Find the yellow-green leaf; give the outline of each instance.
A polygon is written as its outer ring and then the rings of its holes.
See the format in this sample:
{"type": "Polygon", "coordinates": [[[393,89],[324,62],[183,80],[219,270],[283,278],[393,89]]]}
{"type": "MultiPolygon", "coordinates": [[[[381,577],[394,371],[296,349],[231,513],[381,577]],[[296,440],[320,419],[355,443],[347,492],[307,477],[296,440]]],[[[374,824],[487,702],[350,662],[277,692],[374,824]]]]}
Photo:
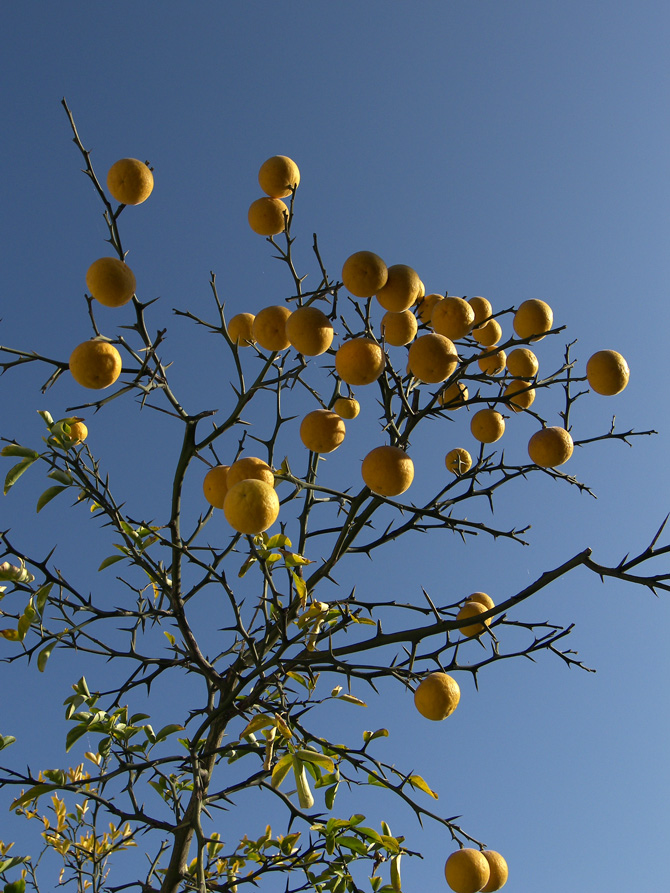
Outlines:
{"type": "Polygon", "coordinates": [[[40,672],[44,672],[46,665],[52,651],[55,646],[55,642],[50,644],[40,651],[38,655],[37,662],[37,667],[40,672]]]}
{"type": "Polygon", "coordinates": [[[6,476],[4,486],[4,494],[6,495],[19,478],[36,460],[36,458],[26,458],[12,467],[6,476]]]}
{"type": "Polygon", "coordinates": [[[41,494],[38,500],[36,508],[36,512],[39,513],[43,507],[49,503],[53,498],[67,488],[66,486],[57,485],[49,488],[41,494]]]}
{"type": "Polygon", "coordinates": [[[414,787],[419,789],[426,793],[433,798],[437,800],[439,795],[431,789],[426,782],[421,776],[417,775],[413,775],[408,779],[410,784],[414,787]]]}

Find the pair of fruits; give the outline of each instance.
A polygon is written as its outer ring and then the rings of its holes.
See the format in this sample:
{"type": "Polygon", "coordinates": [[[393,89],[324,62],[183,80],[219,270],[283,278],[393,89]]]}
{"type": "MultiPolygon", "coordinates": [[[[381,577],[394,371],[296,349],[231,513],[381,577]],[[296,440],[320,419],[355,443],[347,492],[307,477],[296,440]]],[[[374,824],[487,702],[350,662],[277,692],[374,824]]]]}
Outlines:
{"type": "Polygon", "coordinates": [[[279,512],[279,500],[274,487],[274,473],[267,463],[255,457],[244,457],[235,461],[231,466],[221,465],[210,468],[203,481],[203,491],[206,499],[212,506],[223,510],[227,521],[237,532],[252,535],[260,533],[269,528],[277,519],[279,512]]]}
{"type": "Polygon", "coordinates": [[[287,156],[278,155],[265,160],[259,171],[258,178],[262,191],[267,194],[253,202],[248,210],[248,221],[251,228],[255,233],[266,236],[272,236],[284,232],[290,211],[282,199],[292,194],[300,183],[300,172],[295,162],[287,156]]]}
{"type": "Polygon", "coordinates": [[[506,884],[509,872],[506,861],[502,855],[493,850],[479,850],[472,848],[462,848],[451,854],[445,863],[445,877],[450,888],[457,893],[492,893],[499,890],[506,884]]]}

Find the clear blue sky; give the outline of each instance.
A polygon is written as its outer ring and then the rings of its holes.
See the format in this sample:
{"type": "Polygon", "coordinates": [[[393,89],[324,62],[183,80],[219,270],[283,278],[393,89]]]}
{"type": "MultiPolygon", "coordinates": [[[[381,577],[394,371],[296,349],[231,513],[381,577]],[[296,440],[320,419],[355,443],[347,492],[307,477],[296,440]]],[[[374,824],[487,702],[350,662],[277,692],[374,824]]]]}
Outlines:
{"type": "MultiPolygon", "coordinates": [[[[267,3],[252,3],[5,4],[0,15],[4,177],[0,180],[0,342],[63,358],[90,333],[83,297],[85,269],[107,249],[99,204],[85,177],[59,99],[66,96],[100,176],[120,156],[151,159],[157,182],[151,201],[121,216],[124,241],[144,299],[160,296],[151,322],[169,327],[167,346],[182,394],[194,412],[227,400],[230,393],[220,360],[194,329],[171,315],[173,306],[210,314],[209,271],[215,271],[230,314],[281,301],[292,285],[265,242],[247,227],[247,206],[258,195],[257,166],[277,152],[295,158],[302,172],[296,228],[298,261],[307,269],[312,232],[317,231],[326,264],[334,273],[349,254],[363,248],[417,268],[429,291],[487,296],[499,310],[533,296],[549,301],[582,363],[598,348],[615,348],[629,360],[631,384],[617,399],[593,398],[574,419],[578,437],[602,433],[615,413],[619,426],[660,432],[633,445],[605,443],[575,454],[569,471],[594,487],[598,500],[535,478],[501,496],[493,521],[501,527],[531,523],[530,546],[428,537],[407,538],[371,565],[356,561],[342,585],[355,580],[361,593],[389,586],[403,599],[418,599],[421,585],[441,603],[479,589],[501,601],[587,545],[607,564],[645,546],[670,508],[665,328],[668,324],[670,191],[668,174],[670,13],[665,2],[551,1],[267,3]]],[[[440,795],[439,808],[507,857],[511,891],[559,892],[664,889],[669,814],[667,597],[600,582],[582,572],[564,580],[518,610],[518,619],[576,621],[572,644],[596,675],[567,670],[557,658],[501,663],[482,675],[479,693],[464,679],[462,705],[444,725],[424,722],[394,693],[336,717],[353,731],[388,726],[385,757],[424,775],[440,795]]],[[[178,443],[170,423],[117,401],[91,421],[90,445],[113,473],[128,467],[127,500],[160,518],[178,443]]],[[[2,734],[15,733],[32,768],[58,764],[64,697],[85,666],[55,657],[44,677],[33,667],[2,665],[2,734]]],[[[57,540],[59,567],[79,566],[83,588],[105,586],[115,601],[113,578],[94,575],[100,560],[111,551],[107,535],[53,503],[36,518],[32,506],[45,484],[35,475],[0,502],[0,528],[12,527],[17,542],[44,552],[57,540]]],[[[66,376],[45,397],[38,392],[44,376],[33,370],[0,378],[1,435],[39,444],[39,408],[61,417],[82,395],[66,376]]],[[[446,889],[441,868],[453,846],[439,827],[419,827],[410,814],[369,798],[370,825],[384,818],[426,857],[402,864],[405,889],[446,889]]],[[[421,445],[421,473],[439,467],[455,433],[421,445]]],[[[505,450],[521,449],[534,427],[524,418],[504,441],[505,450]]],[[[563,341],[541,347],[546,363],[559,362],[563,341]]],[[[359,459],[376,423],[360,419],[359,459]]],[[[340,453],[331,465],[345,474],[356,456],[340,453]]],[[[20,837],[7,820],[0,818],[0,838],[20,837]]],[[[193,474],[191,512],[199,511],[199,481],[193,474]]],[[[99,315],[111,332],[120,319],[105,310],[99,315]]],[[[374,395],[361,397],[374,420],[374,395]]]]}

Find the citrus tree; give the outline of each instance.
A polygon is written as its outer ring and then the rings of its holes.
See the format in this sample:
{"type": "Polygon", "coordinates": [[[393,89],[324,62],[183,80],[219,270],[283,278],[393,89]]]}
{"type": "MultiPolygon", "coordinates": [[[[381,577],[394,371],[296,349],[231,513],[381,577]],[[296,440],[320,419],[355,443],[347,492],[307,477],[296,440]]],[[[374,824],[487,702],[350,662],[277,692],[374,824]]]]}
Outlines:
{"type": "Polygon", "coordinates": [[[85,275],[91,337],[60,358],[8,345],[0,347],[1,372],[17,375],[27,366],[44,370],[44,393],[67,374],[81,387],[82,401],[57,420],[43,408],[44,442],[30,445],[8,432],[1,453],[8,461],[4,492],[20,490],[24,472],[48,478],[36,509],[69,496],[72,509],[102,523],[104,597],[83,587],[76,573],[22,550],[21,532],[3,531],[0,571],[5,662],[25,661],[48,686],[51,654],[69,651],[81,667],[64,702],[70,732],[53,750],[60,768],[25,769],[7,717],[3,717],[1,787],[14,814],[39,828],[33,853],[11,853],[10,834],[0,844],[0,875],[7,891],[53,887],[55,874],[80,890],[243,891],[274,877],[271,890],[401,891],[400,857],[417,853],[421,844],[362,812],[364,788],[385,788],[411,816],[441,824],[453,845],[445,870],[447,885],[461,893],[498,890],[508,879],[504,855],[488,848],[471,828],[438,810],[428,779],[382,756],[383,727],[343,743],[323,733],[320,717],[335,700],[356,709],[388,684],[428,721],[447,721],[461,699],[458,681],[504,661],[548,651],[569,665],[584,667],[566,643],[572,626],[528,619],[526,600],[578,567],[652,589],[667,589],[666,576],[648,565],[670,547],[659,545],[662,527],[644,551],[608,567],[583,550],[502,602],[476,590],[447,605],[421,588],[401,601],[371,590],[339,592],[334,586],[340,564],[363,554],[375,560],[419,532],[468,542],[473,534],[524,542],[525,526],[504,529],[466,516],[466,505],[492,504],[503,485],[543,475],[583,491],[588,487],[569,473],[572,450],[604,440],[631,441],[638,431],[574,432],[570,414],[577,400],[614,396],[625,388],[630,374],[623,356],[605,347],[580,370],[568,344],[559,368],[543,369],[540,340],[562,335],[548,303],[534,299],[500,311],[486,299],[428,292],[416,271],[401,263],[389,265],[365,246],[329,271],[315,235],[310,290],[294,258],[292,228],[301,173],[293,160],[275,155],[259,167],[260,196],[249,208],[249,223],[287,272],[285,299],[257,311],[228,314],[211,275],[212,314],[207,319],[183,307],[174,313],[218,340],[229,361],[231,391],[204,408],[188,406],[173,383],[159,306],[143,299],[126,257],[121,225],[133,206],[150,199],[155,181],[149,164],[129,157],[116,162],[101,183],[64,102],[85,173],[101,202],[110,254],[93,261],[85,275]],[[87,430],[112,401],[124,401],[128,419],[141,410],[166,413],[179,431],[165,504],[137,514],[126,486],[105,472],[105,456],[88,449],[87,430]],[[447,418],[453,420],[444,462],[427,497],[413,498],[414,442],[447,418]],[[348,429],[360,425],[367,442],[365,459],[348,461],[346,479],[332,480],[323,457],[346,447],[348,429]],[[278,821],[257,832],[241,827],[235,806],[244,796],[271,804],[278,821]],[[536,430],[523,452],[498,449],[521,413],[533,418],[536,430]],[[363,419],[356,396],[366,387],[378,396],[379,417],[363,419]],[[98,306],[118,309],[118,327],[101,329],[98,306]],[[196,489],[200,510],[194,518],[185,507],[196,489]],[[170,713],[169,723],[152,721],[152,700],[158,714],[170,713]],[[138,846],[149,860],[130,858],[138,846]]]}

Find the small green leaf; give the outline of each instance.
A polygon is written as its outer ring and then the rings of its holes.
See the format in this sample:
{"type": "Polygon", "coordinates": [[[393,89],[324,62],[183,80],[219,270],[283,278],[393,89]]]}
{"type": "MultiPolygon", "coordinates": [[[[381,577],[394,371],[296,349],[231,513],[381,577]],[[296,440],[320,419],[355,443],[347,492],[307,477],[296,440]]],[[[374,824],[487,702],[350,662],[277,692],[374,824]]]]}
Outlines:
{"type": "Polygon", "coordinates": [[[375,739],[381,737],[388,737],[389,733],[387,729],[382,728],[373,732],[369,731],[363,731],[363,738],[366,744],[375,739]]]}
{"type": "Polygon", "coordinates": [[[37,667],[40,672],[44,672],[45,667],[47,662],[56,643],[54,642],[42,649],[38,655],[37,662],[37,667]]]}
{"type": "Polygon", "coordinates": [[[253,556],[249,556],[241,567],[238,573],[238,578],[244,577],[247,572],[250,568],[256,561],[256,558],[253,556]]]}
{"type": "Polygon", "coordinates": [[[10,869],[31,860],[30,857],[25,856],[23,857],[11,857],[7,859],[0,861],[0,873],[4,873],[6,871],[10,869]]]}
{"type": "Polygon", "coordinates": [[[360,699],[352,695],[349,694],[339,695],[339,700],[354,704],[360,706],[367,707],[366,703],[360,699]]]}
{"type": "Polygon", "coordinates": [[[60,786],[56,784],[50,784],[42,783],[32,787],[13,802],[9,808],[13,810],[33,801],[40,797],[44,793],[55,790],[60,786]]]}
{"type": "Polygon", "coordinates": [[[184,729],[184,726],[177,724],[168,724],[160,729],[158,733],[155,734],[156,741],[162,741],[170,735],[176,732],[184,729]]]}
{"type": "Polygon", "coordinates": [[[271,782],[271,788],[278,789],[289,772],[293,764],[292,754],[289,753],[282,757],[277,763],[272,771],[271,782]]]}
{"type": "Polygon", "coordinates": [[[65,486],[58,485],[49,488],[41,494],[38,500],[36,508],[36,512],[39,513],[44,506],[60,493],[68,487],[65,486]]]}
{"type": "Polygon", "coordinates": [[[22,474],[37,460],[33,458],[26,458],[12,467],[5,478],[4,489],[5,496],[22,474]]]}
{"type": "Polygon", "coordinates": [[[101,571],[114,564],[119,561],[123,560],[124,556],[120,555],[114,555],[108,557],[103,561],[97,571],[101,571]]]}
{"type": "Polygon", "coordinates": [[[3,893],[25,893],[26,885],[25,879],[22,878],[10,883],[5,885],[3,893]]]}
{"type": "Polygon", "coordinates": [[[337,837],[337,844],[346,848],[360,855],[365,855],[368,851],[366,844],[358,838],[349,836],[337,837]]]}
{"type": "Polygon", "coordinates": [[[48,411],[37,411],[38,413],[44,421],[49,428],[53,423],[53,418],[48,411]]]}
{"type": "Polygon", "coordinates": [[[0,631],[0,636],[10,641],[19,641],[19,635],[18,630],[14,629],[4,629],[0,631]]]}
{"type": "Polygon", "coordinates": [[[285,548],[290,548],[292,544],[289,538],[283,534],[276,534],[266,540],[265,547],[270,550],[280,547],[285,548]]]}
{"type": "Polygon", "coordinates": [[[71,475],[59,469],[55,469],[46,476],[66,486],[72,485],[73,479],[71,475]]]}
{"type": "Polygon", "coordinates": [[[291,571],[291,573],[294,583],[296,591],[299,597],[303,601],[307,599],[307,590],[306,585],[302,577],[301,577],[295,572],[291,571]]]}
{"type": "Polygon", "coordinates": [[[331,773],[335,770],[335,765],[332,759],[322,754],[305,749],[300,749],[296,751],[296,756],[303,761],[320,767],[326,769],[327,772],[331,773]]]}
{"type": "Polygon", "coordinates": [[[0,455],[9,457],[10,456],[28,458],[35,460],[39,457],[39,453],[32,449],[15,444],[11,444],[6,446],[0,451],[0,455]]]}
{"type": "Polygon", "coordinates": [[[26,607],[20,619],[19,618],[17,633],[18,631],[19,640],[22,641],[27,633],[36,614],[37,613],[30,602],[26,607]]]}
{"type": "Polygon", "coordinates": [[[39,614],[42,616],[47,599],[53,585],[53,583],[48,583],[40,587],[35,596],[35,600],[36,608],[39,614]]]}
{"type": "Polygon", "coordinates": [[[334,803],[335,798],[339,785],[340,784],[335,784],[328,788],[325,793],[325,803],[327,809],[332,810],[334,803]]]}
{"type": "Polygon", "coordinates": [[[0,750],[2,750],[14,743],[15,743],[16,739],[15,737],[10,735],[4,736],[0,735],[0,750]]]}
{"type": "Polygon", "coordinates": [[[423,791],[436,800],[438,799],[438,794],[432,790],[421,776],[417,775],[412,775],[408,780],[411,786],[423,791]]]}
{"type": "Polygon", "coordinates": [[[76,726],[67,733],[66,740],[66,752],[68,752],[76,742],[88,732],[88,724],[83,723],[76,726]]]}

